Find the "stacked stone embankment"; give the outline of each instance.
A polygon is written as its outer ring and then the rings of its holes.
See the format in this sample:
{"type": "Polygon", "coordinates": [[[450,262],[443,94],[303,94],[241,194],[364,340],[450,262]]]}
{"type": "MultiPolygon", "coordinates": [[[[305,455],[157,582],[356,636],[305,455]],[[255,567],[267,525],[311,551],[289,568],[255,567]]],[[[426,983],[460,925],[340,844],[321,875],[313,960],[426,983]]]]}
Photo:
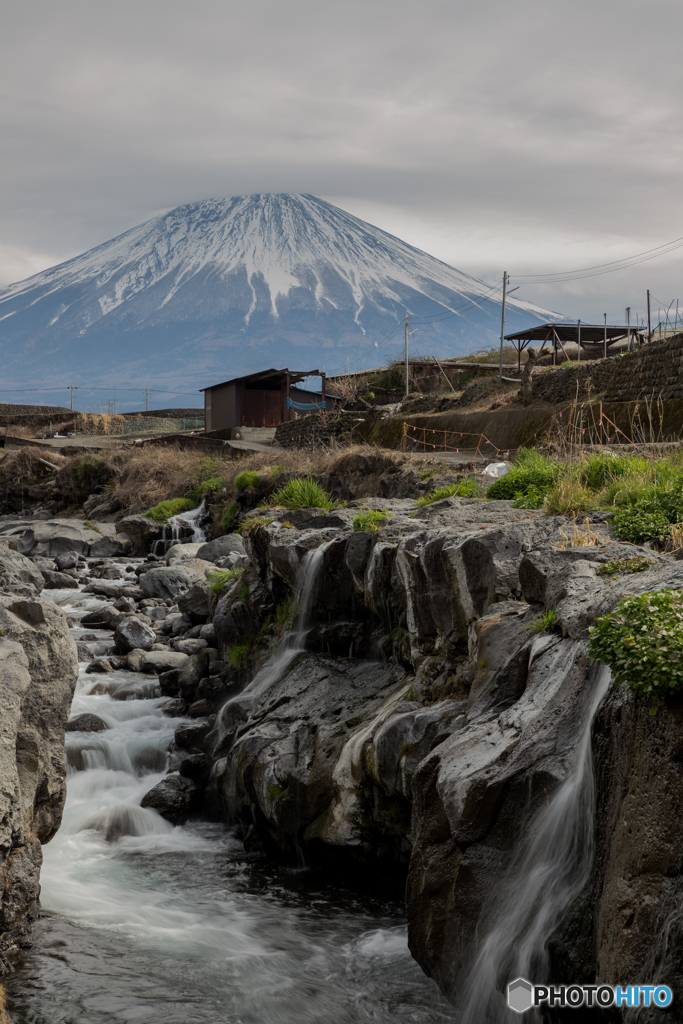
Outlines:
{"type": "Polygon", "coordinates": [[[683,333],[665,341],[643,346],[639,351],[604,360],[537,369],[532,376],[532,400],[560,403],[589,398],[599,398],[611,402],[634,402],[653,396],[664,401],[683,398],[683,333]]]}

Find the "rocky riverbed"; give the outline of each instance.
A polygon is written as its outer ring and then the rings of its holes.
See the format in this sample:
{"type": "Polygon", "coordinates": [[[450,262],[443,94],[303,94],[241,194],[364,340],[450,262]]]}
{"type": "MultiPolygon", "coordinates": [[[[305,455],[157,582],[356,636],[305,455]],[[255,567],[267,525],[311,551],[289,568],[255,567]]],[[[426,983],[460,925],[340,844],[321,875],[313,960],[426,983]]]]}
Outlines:
{"type": "MultiPolygon", "coordinates": [[[[193,955],[168,951],[158,932],[175,919],[166,901],[175,892],[189,930],[201,931],[207,892],[200,882],[178,889],[176,852],[195,865],[227,855],[229,874],[273,862],[270,872],[306,871],[310,877],[407,886],[408,943],[414,958],[453,1004],[453,1011],[420,982],[403,1003],[386,990],[369,1019],[385,1019],[386,1007],[410,1020],[507,1021],[503,985],[517,975],[563,982],[667,982],[683,1006],[678,920],[681,888],[679,702],[653,702],[613,686],[605,669],[587,660],[587,627],[625,594],[683,585],[683,562],[612,540],[603,514],[584,532],[593,542],[577,545],[572,523],[498,503],[450,498],[418,510],[411,499],[369,499],[329,513],[314,510],[256,513],[237,534],[202,545],[183,543],[156,557],[143,549],[156,541],[119,525],[94,539],[82,534],[65,542],[61,523],[15,524],[6,530],[0,563],[9,616],[29,598],[65,631],[67,609],[82,666],[67,735],[71,806],[43,878],[49,907],[65,916],[74,944],[84,950],[83,927],[130,939],[139,883],[130,866],[163,849],[154,941],[140,924],[150,970],[155,957],[193,955]],[[599,565],[640,554],[651,562],[643,573],[598,575],[599,565]],[[373,532],[352,529],[360,509],[384,512],[384,526],[373,532]],[[107,862],[117,877],[105,899],[98,864],[107,862]],[[92,874],[99,894],[94,910],[87,902],[82,876],[92,874]],[[556,612],[550,633],[531,629],[548,608],[556,612]],[[218,594],[205,577],[218,567],[229,571],[218,594]],[[408,1015],[414,995],[426,1016],[408,1015]],[[107,540],[108,553],[90,548],[107,540]]],[[[233,942],[268,956],[262,933],[239,917],[234,885],[229,891],[229,913],[210,920],[207,942],[226,963],[233,942]]],[[[387,902],[379,913],[378,946],[390,946],[407,972],[407,953],[386,919],[398,910],[387,902]]],[[[251,1017],[234,1004],[234,1019],[276,1020],[276,1000],[251,1017]]],[[[361,945],[372,922],[365,916],[343,934],[361,945]]],[[[65,709],[75,681],[72,647],[70,669],[62,669],[65,709]]],[[[56,810],[49,825],[34,833],[43,842],[54,834],[56,810]]],[[[193,987],[199,1009],[193,1019],[213,1020],[193,987]]],[[[333,930],[323,942],[335,971],[333,930]]],[[[53,740],[65,725],[55,714],[50,725],[53,740]]],[[[132,1019],[64,1015],[60,1020],[132,1019]]],[[[346,1009],[332,1020],[364,1020],[346,1009]]],[[[234,969],[244,985],[253,965],[234,969]]],[[[211,867],[209,888],[219,889],[218,873],[211,867]]],[[[15,991],[15,1012],[28,1013],[15,991]]]]}

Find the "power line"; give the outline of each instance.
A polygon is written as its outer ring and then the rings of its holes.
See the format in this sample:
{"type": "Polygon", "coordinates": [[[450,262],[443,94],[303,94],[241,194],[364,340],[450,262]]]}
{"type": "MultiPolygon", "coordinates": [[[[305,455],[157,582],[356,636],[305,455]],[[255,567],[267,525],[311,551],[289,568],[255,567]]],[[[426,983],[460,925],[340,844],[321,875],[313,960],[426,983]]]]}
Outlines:
{"type": "Polygon", "coordinates": [[[683,246],[683,236],[662,245],[624,259],[610,262],[586,268],[563,272],[548,272],[543,274],[529,275],[514,275],[516,280],[527,281],[532,284],[559,283],[599,276],[642,263],[677,250],[683,246]]]}

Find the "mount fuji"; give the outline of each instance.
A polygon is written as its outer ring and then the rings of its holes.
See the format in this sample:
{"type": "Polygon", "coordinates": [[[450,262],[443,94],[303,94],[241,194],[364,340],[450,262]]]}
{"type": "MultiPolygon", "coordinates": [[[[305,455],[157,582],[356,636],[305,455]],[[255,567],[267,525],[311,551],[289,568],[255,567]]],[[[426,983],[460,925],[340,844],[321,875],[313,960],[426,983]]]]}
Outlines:
{"type": "MultiPolygon", "coordinates": [[[[0,341],[4,386],[140,386],[150,382],[186,392],[227,378],[274,365],[336,372],[381,365],[400,348],[403,333],[400,326],[406,310],[420,333],[416,353],[451,357],[495,343],[500,329],[500,291],[436,259],[393,236],[312,195],[283,193],[240,196],[186,204],[152,219],[83,254],[0,291],[0,341]]],[[[510,297],[506,322],[509,330],[560,317],[530,303],[510,297]]]]}

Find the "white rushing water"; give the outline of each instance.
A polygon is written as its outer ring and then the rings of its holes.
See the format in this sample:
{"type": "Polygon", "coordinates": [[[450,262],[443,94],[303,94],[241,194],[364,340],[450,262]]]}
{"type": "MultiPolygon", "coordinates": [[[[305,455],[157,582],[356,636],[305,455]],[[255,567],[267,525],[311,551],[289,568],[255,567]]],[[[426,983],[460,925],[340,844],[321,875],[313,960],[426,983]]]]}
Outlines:
{"type": "MultiPolygon", "coordinates": [[[[42,905],[47,914],[34,925],[34,948],[26,953],[7,983],[9,1008],[16,1024],[112,1024],[122,1022],[153,1024],[354,1024],[361,1022],[428,1024],[452,1020],[452,1010],[409,955],[402,909],[390,892],[383,896],[374,879],[363,890],[346,888],[308,872],[273,866],[257,854],[246,854],[235,833],[222,825],[196,821],[174,828],[154,811],[140,807],[141,798],[165,773],[174,732],[183,719],[165,717],[160,696],[135,696],[148,691],[155,678],[122,671],[106,675],[86,674],[82,663],[71,715],[96,713],[109,727],[102,733],[67,733],[68,793],[62,828],[43,852],[42,905]],[[121,692],[125,682],[128,699],[115,699],[121,692]]],[[[48,593],[75,619],[104,602],[77,591],[52,591],[48,593]]],[[[308,598],[301,592],[299,626],[305,624],[308,598]]],[[[98,641],[109,641],[112,635],[98,630],[98,641]]],[[[80,640],[85,631],[76,624],[73,633],[80,640]]]]}
{"type": "MultiPolygon", "coordinates": [[[[459,1024],[509,1024],[521,1018],[507,1007],[506,983],[521,976],[538,984],[547,980],[547,941],[561,921],[566,910],[588,880],[593,858],[593,828],[595,795],[591,742],[593,719],[610,685],[610,671],[602,665],[590,679],[593,689],[585,708],[574,746],[573,759],[566,779],[534,822],[513,858],[501,889],[492,895],[495,911],[492,925],[481,941],[469,972],[469,982],[460,1004],[459,1024]]],[[[540,1013],[534,1011],[523,1018],[528,1022],[541,1021],[540,1013]]]]}

